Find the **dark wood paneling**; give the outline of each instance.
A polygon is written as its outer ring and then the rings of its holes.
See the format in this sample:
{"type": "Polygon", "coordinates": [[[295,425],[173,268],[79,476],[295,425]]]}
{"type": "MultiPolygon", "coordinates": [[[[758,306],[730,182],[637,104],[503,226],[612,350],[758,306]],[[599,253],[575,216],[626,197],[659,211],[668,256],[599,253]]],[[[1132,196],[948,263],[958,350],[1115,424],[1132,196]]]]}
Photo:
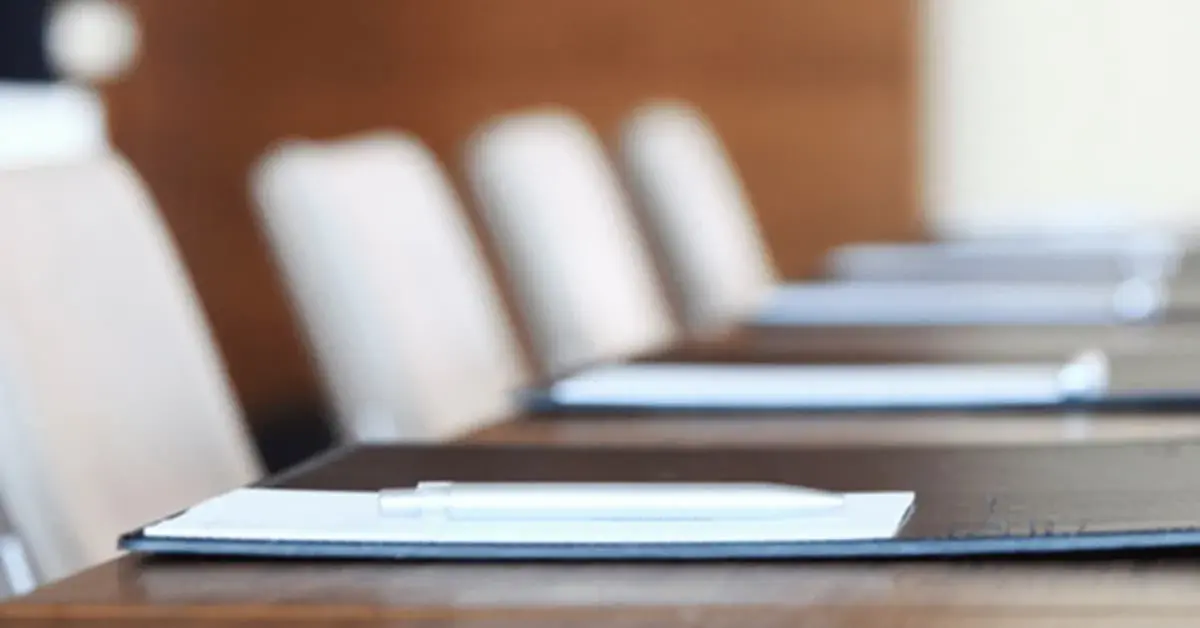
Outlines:
{"type": "Polygon", "coordinates": [[[607,133],[630,108],[647,98],[663,96],[691,99],[709,114],[739,164],[783,274],[793,278],[811,273],[821,252],[833,243],[865,238],[909,238],[921,230],[915,207],[915,0],[508,0],[502,3],[479,0],[142,0],[134,2],[145,36],[142,63],[127,80],[108,89],[115,140],[141,170],[160,201],[199,286],[240,393],[251,410],[316,399],[315,387],[246,201],[246,171],[269,143],[287,135],[330,136],[377,126],[403,127],[421,135],[459,176],[458,154],[463,137],[482,120],[506,110],[552,102],[576,108],[607,133]]]}

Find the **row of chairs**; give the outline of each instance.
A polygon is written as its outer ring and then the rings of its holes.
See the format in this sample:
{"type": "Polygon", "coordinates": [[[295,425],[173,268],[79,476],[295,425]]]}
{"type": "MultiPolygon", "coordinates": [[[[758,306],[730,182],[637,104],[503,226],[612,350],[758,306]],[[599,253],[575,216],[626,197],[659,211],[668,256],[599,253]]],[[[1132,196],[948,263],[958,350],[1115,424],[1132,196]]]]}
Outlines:
{"type": "MultiPolygon", "coordinates": [[[[261,476],[262,469],[186,272],[150,196],[132,168],[117,154],[96,159],[0,172],[0,507],[26,550],[38,579],[51,580],[111,557],[116,534],[261,476]]],[[[449,438],[513,415],[515,392],[532,379],[457,194],[437,161],[416,137],[382,130],[336,141],[287,141],[272,149],[251,177],[266,232],[349,441],[433,440],[449,438]]],[[[667,345],[685,331],[674,320],[624,189],[592,129],[568,111],[540,111],[507,117],[486,127],[471,142],[469,171],[533,339],[541,377],[667,345]]],[[[774,276],[728,163],[700,163],[722,188],[718,196],[684,198],[697,213],[730,201],[742,209],[727,215],[660,217],[662,232],[674,232],[684,220],[693,234],[732,240],[735,245],[690,250],[693,239],[678,239],[679,250],[695,257],[702,296],[686,301],[684,320],[698,328],[735,318],[774,283],[774,276]]],[[[687,107],[663,104],[640,111],[628,134],[650,204],[666,206],[670,190],[693,194],[666,165],[724,158],[714,143],[703,119],[687,107]]]]}
{"type": "MultiPolygon", "coordinates": [[[[253,185],[265,228],[342,421],[355,440],[442,438],[512,414],[513,392],[537,377],[553,378],[593,364],[624,358],[669,345],[690,332],[733,322],[773,285],[774,275],[751,220],[740,231],[754,234],[745,246],[729,246],[718,241],[740,230],[720,229],[712,254],[724,257],[725,290],[715,299],[707,282],[697,281],[707,292],[699,299],[683,300],[686,325],[678,325],[630,201],[598,138],[582,120],[564,111],[542,111],[505,117],[483,128],[469,144],[467,171],[533,344],[536,370],[523,364],[513,332],[460,201],[439,164],[416,137],[380,131],[332,142],[295,141],[282,144],[260,164],[253,185]],[[413,382],[414,391],[400,390],[401,381],[413,382]],[[476,393],[466,398],[459,393],[466,386],[476,393]],[[413,416],[437,419],[412,423],[413,416]]],[[[709,131],[699,114],[677,105],[642,110],[636,121],[652,118],[686,126],[657,136],[636,125],[628,135],[640,142],[709,131]]],[[[734,183],[732,168],[724,169],[729,183],[734,183]]]]}

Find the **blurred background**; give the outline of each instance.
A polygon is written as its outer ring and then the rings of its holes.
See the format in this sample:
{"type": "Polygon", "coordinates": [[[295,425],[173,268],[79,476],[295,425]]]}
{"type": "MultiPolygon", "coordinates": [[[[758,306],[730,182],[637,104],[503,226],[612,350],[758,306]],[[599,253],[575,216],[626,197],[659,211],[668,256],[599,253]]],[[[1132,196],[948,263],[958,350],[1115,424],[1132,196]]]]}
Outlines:
{"type": "Polygon", "coordinates": [[[1145,226],[1189,230],[1199,218],[1200,179],[1190,173],[1200,136],[1200,76],[1187,71],[1200,46],[1190,27],[1200,16],[1200,4],[1186,0],[971,0],[505,0],[340,0],[3,0],[0,11],[0,119],[15,120],[30,89],[61,90],[67,111],[46,130],[27,133],[47,151],[100,129],[146,180],[162,208],[198,288],[241,401],[275,468],[327,440],[323,399],[250,207],[246,174],[270,144],[288,136],[333,137],[377,127],[405,128],[423,139],[462,183],[462,142],[480,123],[497,114],[549,102],[574,108],[609,138],[631,109],[650,98],[690,100],[711,119],[741,173],[774,257],[785,279],[812,277],[828,248],[846,242],[1038,232],[1057,233],[1145,226]]]}

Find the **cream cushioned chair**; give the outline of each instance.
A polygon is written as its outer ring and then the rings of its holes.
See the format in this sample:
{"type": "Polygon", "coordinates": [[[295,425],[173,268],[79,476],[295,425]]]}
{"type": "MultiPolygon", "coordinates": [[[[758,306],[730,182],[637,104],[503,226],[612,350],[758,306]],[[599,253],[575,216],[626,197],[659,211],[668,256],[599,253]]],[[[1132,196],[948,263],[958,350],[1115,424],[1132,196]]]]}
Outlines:
{"type": "Polygon", "coordinates": [[[43,580],[52,580],[115,556],[117,535],[260,477],[261,468],[189,279],[153,203],[132,169],[118,156],[103,156],[76,163],[0,172],[0,501],[43,580]]]}
{"type": "Polygon", "coordinates": [[[544,368],[554,377],[593,364],[652,350],[675,340],[676,330],[650,258],[615,172],[594,132],[579,118],[562,110],[548,109],[500,118],[483,127],[468,145],[469,174],[487,224],[494,237],[544,368]]]}
{"type": "Polygon", "coordinates": [[[436,440],[454,437],[512,415],[516,390],[527,383],[527,372],[487,268],[452,189],[435,157],[416,139],[398,134],[378,132],[332,142],[285,142],[264,159],[255,176],[254,187],[266,232],[344,429],[350,438],[365,441],[436,440]]]}
{"type": "Polygon", "coordinates": [[[660,102],[641,107],[629,117],[623,130],[621,149],[626,174],[644,212],[647,228],[660,244],[666,274],[671,277],[680,300],[680,309],[686,325],[693,330],[719,328],[745,319],[759,310],[779,283],[775,267],[767,251],[759,227],[736,171],[710,124],[695,110],[680,103],[660,102]]]}

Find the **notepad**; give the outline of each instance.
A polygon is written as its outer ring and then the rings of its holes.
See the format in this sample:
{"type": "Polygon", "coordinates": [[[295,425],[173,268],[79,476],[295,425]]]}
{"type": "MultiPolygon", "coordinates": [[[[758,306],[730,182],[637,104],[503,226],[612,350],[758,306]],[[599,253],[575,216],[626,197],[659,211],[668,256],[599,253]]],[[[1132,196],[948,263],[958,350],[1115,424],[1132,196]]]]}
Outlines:
{"type": "Polygon", "coordinates": [[[1104,237],[1093,234],[1078,238],[1007,237],[927,243],[862,243],[843,246],[833,251],[826,260],[830,276],[844,280],[944,280],[948,279],[1030,281],[1119,281],[1132,276],[1153,277],[1171,276],[1178,272],[1188,253],[1187,243],[1172,235],[1153,233],[1104,237]]]}
{"type": "Polygon", "coordinates": [[[611,365],[593,368],[553,383],[537,401],[557,407],[764,409],[859,409],[1045,406],[1100,399],[1107,388],[1108,366],[1103,354],[1089,352],[1066,364],[946,364],[848,365],[718,364],[656,363],[611,365]]]}
{"type": "Polygon", "coordinates": [[[775,290],[753,320],[756,324],[778,326],[818,325],[842,326],[1058,325],[1116,324],[1154,321],[1163,313],[1168,303],[1166,286],[1153,281],[1137,279],[1117,284],[1080,284],[973,282],[820,282],[787,284],[775,290]]]}
{"type": "Polygon", "coordinates": [[[202,542],[193,548],[203,552],[203,542],[269,543],[374,544],[482,546],[613,545],[660,545],[807,542],[893,538],[908,517],[915,500],[911,492],[847,493],[841,506],[795,516],[759,519],[709,519],[653,521],[599,520],[572,522],[545,520],[456,521],[382,516],[377,493],[361,491],[322,491],[258,488],[245,488],[208,500],[178,515],[142,529],[143,541],[202,542]]]}

